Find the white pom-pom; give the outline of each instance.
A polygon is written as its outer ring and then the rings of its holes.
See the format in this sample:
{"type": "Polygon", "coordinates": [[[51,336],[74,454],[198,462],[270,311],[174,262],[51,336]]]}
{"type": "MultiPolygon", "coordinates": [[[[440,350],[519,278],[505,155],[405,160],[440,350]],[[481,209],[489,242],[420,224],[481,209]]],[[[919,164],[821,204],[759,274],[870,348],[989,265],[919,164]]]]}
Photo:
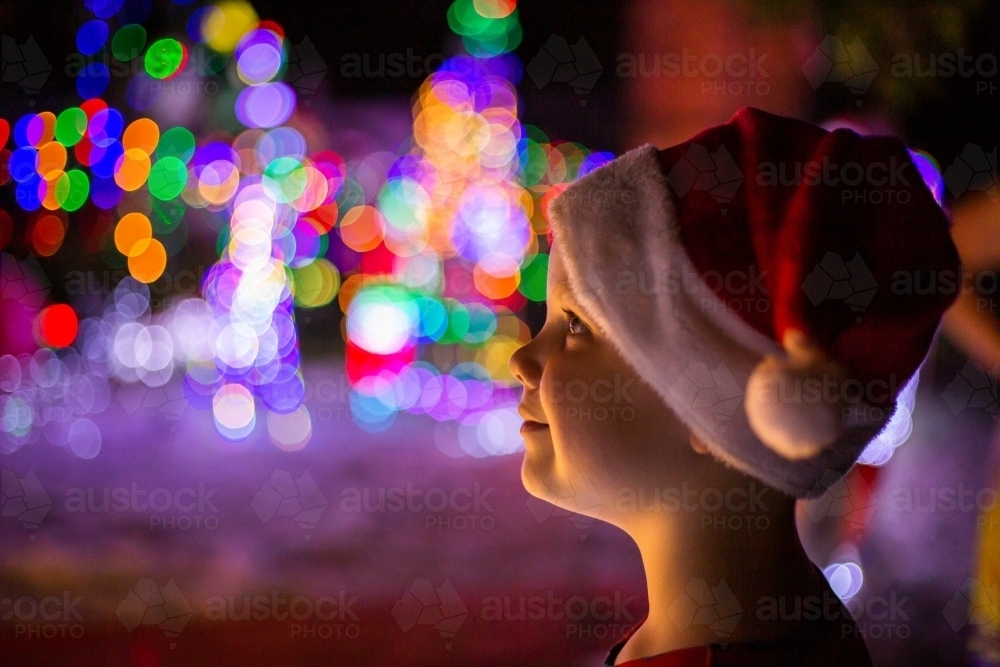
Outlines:
{"type": "Polygon", "coordinates": [[[782,343],[788,354],[786,359],[768,357],[755,368],[747,383],[745,399],[745,409],[750,425],[758,437],[774,451],[791,461],[812,458],[837,440],[843,432],[840,400],[831,401],[823,390],[832,379],[838,383],[843,376],[843,369],[826,359],[820,350],[800,331],[788,330],[782,343]],[[821,390],[817,396],[815,391],[809,391],[809,387],[817,387],[821,390]]]}

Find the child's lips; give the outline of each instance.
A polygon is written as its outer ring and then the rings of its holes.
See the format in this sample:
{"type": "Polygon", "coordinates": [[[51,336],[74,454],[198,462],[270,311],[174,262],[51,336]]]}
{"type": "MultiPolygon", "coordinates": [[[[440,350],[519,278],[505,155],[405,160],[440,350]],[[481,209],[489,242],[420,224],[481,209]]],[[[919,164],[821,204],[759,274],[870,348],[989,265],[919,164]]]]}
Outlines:
{"type": "Polygon", "coordinates": [[[547,431],[550,425],[530,420],[526,420],[519,429],[522,434],[529,433],[533,433],[541,431],[547,431]]]}
{"type": "Polygon", "coordinates": [[[521,434],[531,433],[550,429],[549,428],[549,424],[532,419],[532,411],[523,403],[518,406],[518,414],[525,421],[520,428],[521,434]]]}

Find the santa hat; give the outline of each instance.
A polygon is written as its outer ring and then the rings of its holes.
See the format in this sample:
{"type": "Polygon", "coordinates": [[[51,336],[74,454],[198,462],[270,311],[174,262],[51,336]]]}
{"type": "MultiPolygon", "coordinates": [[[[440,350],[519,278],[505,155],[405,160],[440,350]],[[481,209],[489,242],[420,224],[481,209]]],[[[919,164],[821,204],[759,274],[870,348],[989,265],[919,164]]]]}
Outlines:
{"type": "Polygon", "coordinates": [[[584,311],[640,375],[717,458],[794,497],[814,497],[849,470],[867,444],[883,429],[894,411],[897,396],[919,368],[956,290],[902,290],[899,285],[927,284],[932,277],[961,278],[959,257],[949,235],[947,220],[898,138],[861,136],[850,130],[827,130],[746,107],[725,123],[672,148],[639,147],[581,178],[553,201],[548,211],[554,237],[564,257],[571,288],[584,311]]]}

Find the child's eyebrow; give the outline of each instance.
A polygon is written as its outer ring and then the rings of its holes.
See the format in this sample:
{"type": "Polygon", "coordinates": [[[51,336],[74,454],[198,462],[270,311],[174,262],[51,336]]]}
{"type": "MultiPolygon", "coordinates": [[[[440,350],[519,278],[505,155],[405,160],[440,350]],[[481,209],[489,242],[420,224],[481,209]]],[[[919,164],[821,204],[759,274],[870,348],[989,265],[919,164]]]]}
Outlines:
{"type": "Polygon", "coordinates": [[[559,301],[569,306],[575,310],[580,310],[582,307],[572,291],[566,283],[558,283],[552,287],[552,294],[557,297],[559,301]]]}
{"type": "Polygon", "coordinates": [[[561,301],[567,301],[575,304],[575,299],[574,299],[571,291],[565,283],[558,283],[552,286],[551,295],[558,298],[561,301]]]}

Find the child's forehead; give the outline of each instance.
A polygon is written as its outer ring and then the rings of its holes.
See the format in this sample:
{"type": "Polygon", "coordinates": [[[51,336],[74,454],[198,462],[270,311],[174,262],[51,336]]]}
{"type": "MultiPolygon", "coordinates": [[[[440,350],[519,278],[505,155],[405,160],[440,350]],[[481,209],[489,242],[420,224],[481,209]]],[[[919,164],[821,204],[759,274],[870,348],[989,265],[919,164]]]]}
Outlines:
{"type": "Polygon", "coordinates": [[[572,288],[566,268],[566,264],[559,244],[552,247],[549,257],[547,279],[547,300],[567,304],[579,308],[580,304],[572,288]]]}
{"type": "Polygon", "coordinates": [[[547,293],[548,295],[547,300],[551,302],[570,305],[575,307],[579,307],[579,303],[571,287],[567,276],[564,271],[553,271],[551,262],[548,277],[547,293]]]}
{"type": "Polygon", "coordinates": [[[572,298],[571,292],[567,276],[560,252],[557,248],[553,247],[550,252],[548,265],[547,278],[547,293],[550,299],[555,298],[561,300],[566,300],[572,298]]]}
{"type": "Polygon", "coordinates": [[[573,302],[573,295],[568,285],[563,281],[553,283],[550,279],[548,293],[550,301],[565,302],[573,302]]]}

